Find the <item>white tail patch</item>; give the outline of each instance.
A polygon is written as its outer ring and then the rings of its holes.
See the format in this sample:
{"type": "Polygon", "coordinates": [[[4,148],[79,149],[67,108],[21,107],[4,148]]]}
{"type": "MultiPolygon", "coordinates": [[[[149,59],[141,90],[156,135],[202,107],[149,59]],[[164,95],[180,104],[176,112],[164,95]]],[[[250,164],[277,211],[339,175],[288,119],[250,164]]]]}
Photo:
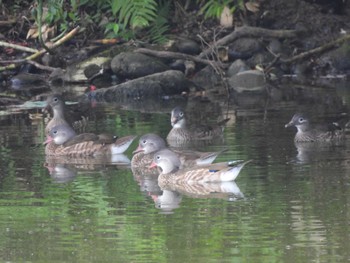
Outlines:
{"type": "Polygon", "coordinates": [[[220,178],[222,182],[234,181],[237,177],[239,174],[241,170],[245,165],[246,164],[250,162],[251,160],[248,161],[243,163],[242,163],[236,166],[229,169],[221,174],[220,178]]]}
{"type": "Polygon", "coordinates": [[[112,155],[117,154],[121,154],[125,152],[129,147],[133,141],[136,137],[127,136],[119,139],[113,144],[111,146],[111,153],[112,155]]]}

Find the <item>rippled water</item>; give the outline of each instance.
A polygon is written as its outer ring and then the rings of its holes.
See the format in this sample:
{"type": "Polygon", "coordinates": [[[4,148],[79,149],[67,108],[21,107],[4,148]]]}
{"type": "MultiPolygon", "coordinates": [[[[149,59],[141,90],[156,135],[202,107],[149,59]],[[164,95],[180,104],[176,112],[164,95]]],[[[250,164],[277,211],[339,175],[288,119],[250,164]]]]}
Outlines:
{"type": "MultiPolygon", "coordinates": [[[[288,122],[295,111],[303,108],[326,118],[334,112],[324,100],[320,103],[271,102],[267,107],[201,102],[181,102],[195,121],[213,121],[227,116],[231,118],[225,131],[223,140],[217,140],[211,144],[197,146],[201,150],[219,150],[225,147],[229,149],[219,157],[218,161],[241,159],[252,159],[234,183],[222,186],[228,193],[201,194],[205,189],[196,189],[196,193],[177,193],[169,191],[161,191],[153,177],[134,176],[127,165],[111,163],[74,162],[60,163],[45,159],[43,148],[43,120],[31,121],[26,113],[16,116],[2,117],[0,132],[0,259],[7,262],[29,261],[52,262],[56,261],[75,262],[344,262],[350,260],[349,224],[350,214],[349,199],[350,193],[349,184],[350,140],[339,146],[297,146],[293,144],[294,129],[285,129],[284,124],[288,122]]],[[[170,128],[169,112],[175,102],[156,103],[152,110],[137,110],[137,103],[131,107],[107,104],[97,104],[89,123],[88,130],[115,132],[121,135],[155,132],[165,137],[170,128]]],[[[131,153],[137,146],[136,140],[124,156],[131,159],[131,153]]],[[[344,98],[342,104],[348,106],[344,98]]]]}

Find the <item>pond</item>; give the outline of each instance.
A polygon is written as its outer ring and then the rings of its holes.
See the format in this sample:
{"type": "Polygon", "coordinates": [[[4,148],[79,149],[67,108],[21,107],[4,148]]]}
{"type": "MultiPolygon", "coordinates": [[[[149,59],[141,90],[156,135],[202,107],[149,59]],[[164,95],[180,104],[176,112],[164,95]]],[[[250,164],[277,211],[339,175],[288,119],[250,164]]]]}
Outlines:
{"type": "Polygon", "coordinates": [[[127,162],[136,148],[138,139],[134,141],[121,162],[97,162],[68,160],[64,163],[56,163],[44,157],[44,118],[32,120],[26,111],[8,116],[1,116],[0,139],[0,261],[13,262],[25,261],[40,262],[227,262],[343,262],[350,260],[350,235],[348,231],[350,216],[350,153],[349,139],[340,145],[314,146],[298,146],[293,143],[295,128],[285,129],[285,125],[297,110],[307,110],[321,118],[327,118],[348,107],[349,95],[346,89],[339,88],[334,91],[316,92],[317,97],[297,101],[286,98],[278,102],[266,101],[260,105],[241,100],[208,102],[194,99],[179,101],[135,102],[127,105],[95,103],[90,111],[88,130],[95,132],[107,131],[121,135],[140,135],[153,132],[165,137],[170,129],[170,109],[178,103],[185,107],[194,122],[212,122],[226,117],[230,118],[222,138],[205,145],[198,145],[198,150],[209,151],[227,150],[218,157],[217,161],[238,160],[253,160],[242,171],[236,181],[222,190],[201,195],[201,188],[196,192],[180,193],[160,190],[155,178],[134,176],[127,162]]]}

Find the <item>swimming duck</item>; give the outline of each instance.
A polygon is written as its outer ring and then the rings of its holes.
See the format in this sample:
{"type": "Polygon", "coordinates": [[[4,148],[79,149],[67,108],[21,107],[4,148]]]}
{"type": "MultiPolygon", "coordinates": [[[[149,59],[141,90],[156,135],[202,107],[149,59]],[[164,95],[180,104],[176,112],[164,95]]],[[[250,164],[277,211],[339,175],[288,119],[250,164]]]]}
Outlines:
{"type": "Polygon", "coordinates": [[[216,163],[204,166],[196,167],[194,168],[180,169],[181,165],[181,161],[175,153],[168,149],[164,149],[155,153],[154,156],[153,161],[150,167],[160,167],[162,171],[159,176],[158,179],[159,184],[163,186],[169,184],[194,183],[200,183],[223,182],[234,181],[237,177],[242,169],[249,161],[237,161],[216,163]]]}
{"type": "Polygon", "coordinates": [[[171,122],[172,128],[167,136],[167,140],[169,144],[173,144],[173,142],[180,142],[196,140],[210,140],[218,136],[222,136],[224,128],[229,119],[225,119],[213,126],[200,126],[193,130],[191,130],[187,127],[187,123],[184,110],[180,107],[175,107],[171,113],[171,122]]]}
{"type": "Polygon", "coordinates": [[[81,127],[85,125],[87,121],[87,117],[82,116],[81,112],[75,119],[71,115],[74,113],[68,114],[68,111],[65,102],[62,96],[58,94],[53,94],[49,96],[48,95],[47,101],[46,99],[47,105],[44,110],[46,111],[50,108],[51,108],[53,113],[53,117],[47,124],[45,129],[45,133],[48,134],[52,127],[62,124],[69,125],[70,125],[75,128],[77,128],[81,127]]]}
{"type": "MultiPolygon", "coordinates": [[[[168,148],[167,147],[165,140],[156,134],[151,133],[142,136],[139,140],[139,144],[137,148],[133,153],[135,153],[131,161],[131,166],[133,170],[138,170],[149,173],[157,173],[155,169],[148,170],[149,165],[152,163],[154,153],[160,150],[168,148]]],[[[181,165],[181,169],[198,165],[204,165],[212,163],[216,158],[219,154],[226,150],[227,149],[217,152],[202,152],[186,150],[180,151],[175,149],[174,151],[180,159],[181,165]]]]}
{"type": "Polygon", "coordinates": [[[101,136],[91,133],[85,133],[77,135],[73,129],[69,125],[65,124],[61,124],[53,127],[49,132],[47,140],[45,142],[46,146],[45,149],[45,153],[48,155],[60,156],[64,155],[80,157],[83,156],[88,156],[109,155],[120,154],[127,150],[130,145],[137,136],[127,136],[120,138],[115,138],[115,141],[106,141],[103,137],[101,140],[101,136]]]}
{"type": "Polygon", "coordinates": [[[300,113],[295,113],[290,122],[285,125],[286,129],[288,127],[294,126],[298,129],[294,139],[295,142],[325,142],[338,141],[344,139],[345,135],[345,131],[339,122],[335,122],[326,124],[312,125],[308,117],[304,114],[300,113]]]}

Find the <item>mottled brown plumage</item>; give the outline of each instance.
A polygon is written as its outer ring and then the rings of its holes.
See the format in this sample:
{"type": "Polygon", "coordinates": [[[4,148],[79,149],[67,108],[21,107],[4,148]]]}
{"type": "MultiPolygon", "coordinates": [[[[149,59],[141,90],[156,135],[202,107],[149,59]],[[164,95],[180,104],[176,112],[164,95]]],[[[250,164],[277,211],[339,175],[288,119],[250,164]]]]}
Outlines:
{"type": "Polygon", "coordinates": [[[213,139],[218,136],[222,136],[226,124],[229,119],[226,119],[220,122],[213,126],[200,126],[193,129],[189,129],[186,122],[185,113],[181,107],[175,107],[171,113],[171,122],[172,128],[167,137],[167,141],[172,145],[177,142],[187,142],[195,140],[209,140],[213,139]]]}
{"type": "Polygon", "coordinates": [[[173,152],[168,149],[164,149],[155,153],[153,161],[151,167],[159,166],[162,170],[158,178],[159,186],[164,187],[169,184],[195,183],[199,183],[222,182],[234,181],[244,166],[246,164],[251,161],[242,162],[244,161],[226,162],[216,163],[204,166],[200,166],[192,168],[180,169],[181,162],[177,155],[173,152]]]}
{"type": "Polygon", "coordinates": [[[64,155],[69,156],[74,156],[78,157],[87,156],[108,155],[119,154],[123,153],[130,145],[137,136],[126,136],[118,139],[112,143],[100,143],[98,135],[90,134],[83,134],[77,135],[71,127],[67,125],[59,125],[54,127],[50,130],[46,144],[45,153],[48,155],[60,156],[64,155]]]}
{"type": "MultiPolygon", "coordinates": [[[[138,148],[134,151],[134,155],[131,161],[131,167],[134,173],[135,172],[146,174],[160,174],[154,169],[149,169],[148,167],[152,162],[154,153],[160,150],[168,148],[163,138],[155,134],[145,134],[140,139],[138,148]]],[[[181,150],[173,150],[178,156],[181,162],[181,166],[180,169],[202,165],[211,164],[219,154],[227,149],[219,152],[203,152],[187,150],[179,151],[181,150]]]]}
{"type": "Polygon", "coordinates": [[[86,125],[87,120],[88,119],[80,114],[79,115],[75,120],[68,111],[64,100],[62,96],[58,94],[53,94],[49,96],[48,97],[46,101],[47,103],[45,110],[52,109],[53,115],[52,119],[48,122],[45,129],[45,133],[48,134],[51,129],[55,126],[63,124],[68,125],[77,129],[82,127],[86,125]]]}
{"type": "Polygon", "coordinates": [[[288,127],[294,126],[298,129],[294,139],[295,142],[324,142],[339,141],[345,138],[345,128],[340,125],[339,123],[335,122],[327,124],[312,125],[307,117],[303,114],[297,112],[292,118],[290,122],[285,125],[286,129],[288,127]]]}

